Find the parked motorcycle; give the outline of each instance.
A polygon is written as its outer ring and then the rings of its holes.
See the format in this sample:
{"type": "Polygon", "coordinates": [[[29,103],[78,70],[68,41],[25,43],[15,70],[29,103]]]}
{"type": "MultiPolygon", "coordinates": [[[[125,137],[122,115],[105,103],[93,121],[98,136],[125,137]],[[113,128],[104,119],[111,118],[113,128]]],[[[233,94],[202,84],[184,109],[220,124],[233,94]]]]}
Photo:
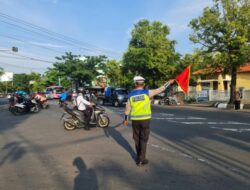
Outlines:
{"type": "MultiPolygon", "coordinates": [[[[84,128],[86,123],[85,124],[85,119],[82,112],[79,111],[75,109],[71,109],[66,105],[65,104],[64,111],[64,112],[61,118],[62,119],[64,120],[63,123],[65,130],[73,130],[77,128],[84,128]],[[67,113],[70,117],[64,118],[64,117],[67,113]]],[[[93,107],[93,113],[91,117],[90,124],[92,124],[96,126],[101,128],[105,128],[109,126],[110,120],[108,116],[105,112],[105,110],[103,107],[96,105],[94,106],[93,107]]]]}
{"type": "Polygon", "coordinates": [[[24,99],[24,101],[20,103],[17,103],[13,106],[15,107],[12,107],[10,111],[15,115],[19,115],[30,112],[32,113],[36,113],[40,111],[40,109],[37,103],[34,99],[32,100],[28,99],[24,99]]]}

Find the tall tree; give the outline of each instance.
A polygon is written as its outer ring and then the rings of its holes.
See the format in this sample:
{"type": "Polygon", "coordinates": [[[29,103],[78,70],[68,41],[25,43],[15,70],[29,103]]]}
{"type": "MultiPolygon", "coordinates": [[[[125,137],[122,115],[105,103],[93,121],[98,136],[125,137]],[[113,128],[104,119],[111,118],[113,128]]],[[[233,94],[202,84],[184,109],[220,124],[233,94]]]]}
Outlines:
{"type": "Polygon", "coordinates": [[[0,67],[0,76],[4,74],[4,72],[3,68],[0,67]]]}
{"type": "Polygon", "coordinates": [[[106,73],[108,80],[109,78],[110,84],[110,85],[115,86],[123,86],[125,81],[124,82],[124,77],[125,77],[122,73],[121,64],[122,63],[115,60],[111,60],[107,62],[106,67],[106,73]]]}
{"type": "Polygon", "coordinates": [[[31,91],[30,90],[29,82],[30,80],[28,75],[24,73],[20,73],[22,74],[14,74],[13,79],[14,89],[17,90],[23,90],[27,92],[31,91]]]}
{"type": "Polygon", "coordinates": [[[84,60],[80,55],[74,55],[70,52],[60,57],[56,57],[57,61],[54,65],[53,71],[58,71],[58,76],[65,77],[66,77],[78,84],[80,86],[91,85],[92,80],[94,80],[98,75],[102,74],[105,69],[105,64],[107,60],[108,59],[104,56],[84,56],[84,60]]]}
{"type": "Polygon", "coordinates": [[[123,72],[127,75],[143,75],[148,81],[150,85],[154,87],[162,83],[162,81],[172,77],[175,67],[174,65],[179,56],[175,51],[174,47],[176,43],[168,39],[167,36],[169,35],[170,31],[168,27],[160,22],[156,21],[151,23],[147,20],[140,20],[135,26],[131,33],[132,37],[129,43],[128,49],[125,53],[123,59],[123,72]]]}
{"type": "Polygon", "coordinates": [[[213,0],[213,6],[205,8],[201,16],[195,19],[190,22],[190,26],[193,30],[193,33],[190,37],[191,41],[201,44],[201,50],[208,55],[210,55],[210,59],[214,59],[213,63],[219,64],[224,66],[224,68],[230,71],[232,79],[231,80],[231,87],[230,89],[231,97],[229,102],[232,103],[233,99],[233,94],[236,89],[237,71],[239,67],[247,62],[250,58],[250,48],[248,42],[249,42],[250,26],[250,0],[213,0]]]}

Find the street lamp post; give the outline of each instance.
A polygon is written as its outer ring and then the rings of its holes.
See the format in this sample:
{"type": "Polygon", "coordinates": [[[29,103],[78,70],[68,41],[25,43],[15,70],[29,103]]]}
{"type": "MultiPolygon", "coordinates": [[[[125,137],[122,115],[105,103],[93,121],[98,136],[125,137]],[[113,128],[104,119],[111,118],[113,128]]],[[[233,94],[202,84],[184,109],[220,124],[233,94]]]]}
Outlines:
{"type": "Polygon", "coordinates": [[[0,52],[10,52],[8,51],[14,52],[18,52],[18,47],[13,46],[11,49],[0,49],[0,52]]]}

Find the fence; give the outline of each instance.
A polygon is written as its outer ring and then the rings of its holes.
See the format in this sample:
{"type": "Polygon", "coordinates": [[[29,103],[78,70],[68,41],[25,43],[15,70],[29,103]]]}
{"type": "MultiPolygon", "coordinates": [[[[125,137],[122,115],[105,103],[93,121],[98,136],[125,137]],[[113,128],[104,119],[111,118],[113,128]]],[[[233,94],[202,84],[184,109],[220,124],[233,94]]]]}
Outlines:
{"type": "Polygon", "coordinates": [[[250,90],[243,90],[242,95],[242,100],[245,102],[250,103],[250,90]]]}
{"type": "MultiPolygon", "coordinates": [[[[194,91],[190,91],[189,93],[189,97],[197,100],[198,101],[229,101],[230,97],[230,92],[229,90],[225,91],[211,90],[203,90],[205,91],[198,92],[194,91]]],[[[250,102],[250,90],[243,90],[242,95],[242,100],[245,102],[250,102]]]]}

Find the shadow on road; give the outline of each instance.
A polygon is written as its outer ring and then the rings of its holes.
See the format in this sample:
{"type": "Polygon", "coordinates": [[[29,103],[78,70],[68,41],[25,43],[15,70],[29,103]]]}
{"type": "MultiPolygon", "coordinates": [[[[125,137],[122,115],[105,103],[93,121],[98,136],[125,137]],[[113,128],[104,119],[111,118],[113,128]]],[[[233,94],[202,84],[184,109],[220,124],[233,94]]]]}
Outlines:
{"type": "Polygon", "coordinates": [[[93,169],[88,169],[85,163],[82,159],[81,157],[76,157],[73,162],[72,164],[79,170],[77,171],[78,175],[75,177],[74,182],[73,190],[98,190],[98,184],[97,177],[93,169]]]}
{"type": "Polygon", "coordinates": [[[136,161],[136,154],[132,147],[131,146],[128,142],[116,128],[117,128],[122,125],[122,123],[118,123],[118,124],[112,127],[110,127],[106,129],[104,129],[104,131],[105,135],[109,138],[110,135],[117,143],[118,144],[125,150],[128,152],[133,160],[136,161]]]}
{"type": "Polygon", "coordinates": [[[8,160],[12,162],[14,162],[18,160],[23,157],[26,152],[26,151],[23,147],[19,146],[22,144],[19,142],[14,141],[14,142],[9,143],[4,146],[1,151],[8,151],[8,152],[2,159],[1,157],[0,163],[0,167],[8,160]]]}

